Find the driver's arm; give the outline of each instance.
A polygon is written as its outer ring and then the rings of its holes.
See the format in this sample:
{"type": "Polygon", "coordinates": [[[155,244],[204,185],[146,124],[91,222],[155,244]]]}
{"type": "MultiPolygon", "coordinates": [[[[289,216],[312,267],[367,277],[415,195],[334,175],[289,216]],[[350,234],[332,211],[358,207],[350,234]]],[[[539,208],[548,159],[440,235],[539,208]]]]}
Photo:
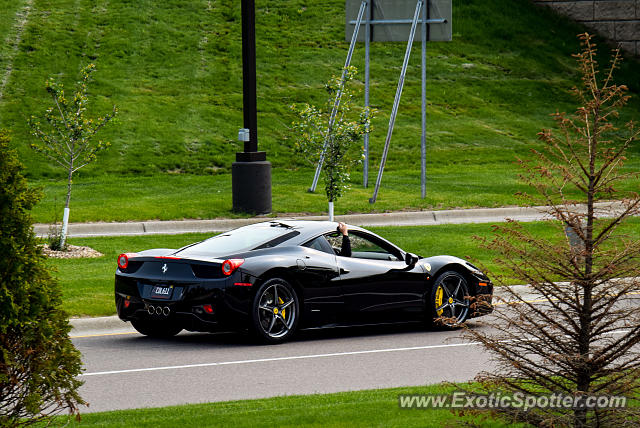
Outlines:
{"type": "Polygon", "coordinates": [[[345,257],[351,257],[352,254],[350,240],[348,234],[348,228],[346,224],[340,222],[338,226],[338,231],[342,233],[342,241],[341,250],[339,255],[345,257]]]}

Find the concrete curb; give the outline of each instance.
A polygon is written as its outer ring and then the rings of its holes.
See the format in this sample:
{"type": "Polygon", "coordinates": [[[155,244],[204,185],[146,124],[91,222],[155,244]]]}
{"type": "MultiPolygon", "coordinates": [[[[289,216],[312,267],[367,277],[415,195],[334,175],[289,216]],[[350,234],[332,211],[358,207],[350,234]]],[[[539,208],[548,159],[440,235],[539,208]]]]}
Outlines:
{"type": "MultiPolygon", "coordinates": [[[[352,214],[336,216],[338,220],[351,224],[361,226],[411,226],[474,223],[486,223],[503,222],[509,219],[525,222],[547,220],[551,217],[543,212],[546,207],[504,207],[500,208],[485,208],[453,210],[418,211],[364,214],[352,214]]],[[[326,220],[327,216],[296,216],[292,217],[257,217],[237,219],[191,220],[167,221],[151,221],[116,223],[69,223],[68,236],[73,237],[116,236],[137,235],[221,232],[246,225],[265,221],[291,219],[320,220],[326,220]]],[[[597,205],[600,217],[609,217],[619,212],[622,206],[621,202],[605,202],[597,205]]],[[[35,224],[34,229],[37,236],[47,236],[50,225],[46,224],[35,224]]]]}
{"type": "Polygon", "coordinates": [[[68,334],[72,337],[99,335],[125,333],[135,331],[130,323],[126,323],[118,318],[117,316],[107,316],[103,317],[72,318],[69,320],[73,330],[68,334]]]}

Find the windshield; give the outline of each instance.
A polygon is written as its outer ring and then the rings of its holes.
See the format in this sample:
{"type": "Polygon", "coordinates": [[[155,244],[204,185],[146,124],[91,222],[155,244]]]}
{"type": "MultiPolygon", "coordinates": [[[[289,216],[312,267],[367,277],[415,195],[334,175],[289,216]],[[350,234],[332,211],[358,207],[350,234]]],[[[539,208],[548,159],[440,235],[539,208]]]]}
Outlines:
{"type": "Polygon", "coordinates": [[[251,250],[257,247],[265,248],[277,245],[294,236],[300,232],[292,233],[290,229],[279,226],[272,226],[268,224],[263,226],[259,226],[253,225],[240,228],[221,234],[180,250],[176,253],[183,257],[196,256],[216,256],[232,254],[251,250]],[[275,240],[272,245],[270,245],[275,240]]]}

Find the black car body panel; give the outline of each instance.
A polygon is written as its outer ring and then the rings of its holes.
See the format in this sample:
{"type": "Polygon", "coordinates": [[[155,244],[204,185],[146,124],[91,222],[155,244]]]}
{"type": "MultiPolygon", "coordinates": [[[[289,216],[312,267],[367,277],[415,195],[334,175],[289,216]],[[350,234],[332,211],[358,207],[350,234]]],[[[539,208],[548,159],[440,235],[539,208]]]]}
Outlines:
{"type": "MultiPolygon", "coordinates": [[[[248,327],[255,290],[262,282],[275,277],[284,278],[292,284],[300,299],[300,328],[424,320],[429,314],[426,303],[436,279],[441,272],[455,270],[467,278],[471,295],[492,295],[492,284],[485,275],[465,260],[449,256],[420,258],[414,264],[406,264],[407,253],[387,240],[362,228],[349,226],[349,236],[355,241],[362,240],[361,248],[355,247],[352,257],[343,257],[328,249],[327,243],[336,230],[337,222],[291,221],[282,222],[264,222],[221,234],[219,241],[209,240],[179,249],[154,249],[131,255],[126,268],[118,268],[115,275],[115,296],[118,315],[123,320],[169,320],[190,331],[244,330],[248,327]],[[225,260],[243,261],[230,275],[223,274],[222,265],[225,260]],[[251,241],[259,238],[262,233],[268,238],[263,242],[253,242],[246,248],[234,241],[234,236],[251,241]],[[231,251],[215,247],[215,243],[227,241],[238,247],[231,251]]],[[[483,310],[474,311],[470,316],[479,316],[492,311],[488,304],[483,310]]]]}

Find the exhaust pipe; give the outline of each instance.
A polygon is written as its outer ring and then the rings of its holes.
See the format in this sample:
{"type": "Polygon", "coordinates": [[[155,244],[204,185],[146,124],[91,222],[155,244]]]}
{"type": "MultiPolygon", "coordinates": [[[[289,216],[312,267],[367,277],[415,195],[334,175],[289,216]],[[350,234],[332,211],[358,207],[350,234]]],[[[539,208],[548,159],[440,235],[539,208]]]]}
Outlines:
{"type": "Polygon", "coordinates": [[[169,316],[170,312],[170,308],[167,306],[163,307],[159,306],[148,305],[147,307],[147,311],[149,315],[153,315],[162,316],[160,315],[166,316],[164,317],[169,316]]]}

